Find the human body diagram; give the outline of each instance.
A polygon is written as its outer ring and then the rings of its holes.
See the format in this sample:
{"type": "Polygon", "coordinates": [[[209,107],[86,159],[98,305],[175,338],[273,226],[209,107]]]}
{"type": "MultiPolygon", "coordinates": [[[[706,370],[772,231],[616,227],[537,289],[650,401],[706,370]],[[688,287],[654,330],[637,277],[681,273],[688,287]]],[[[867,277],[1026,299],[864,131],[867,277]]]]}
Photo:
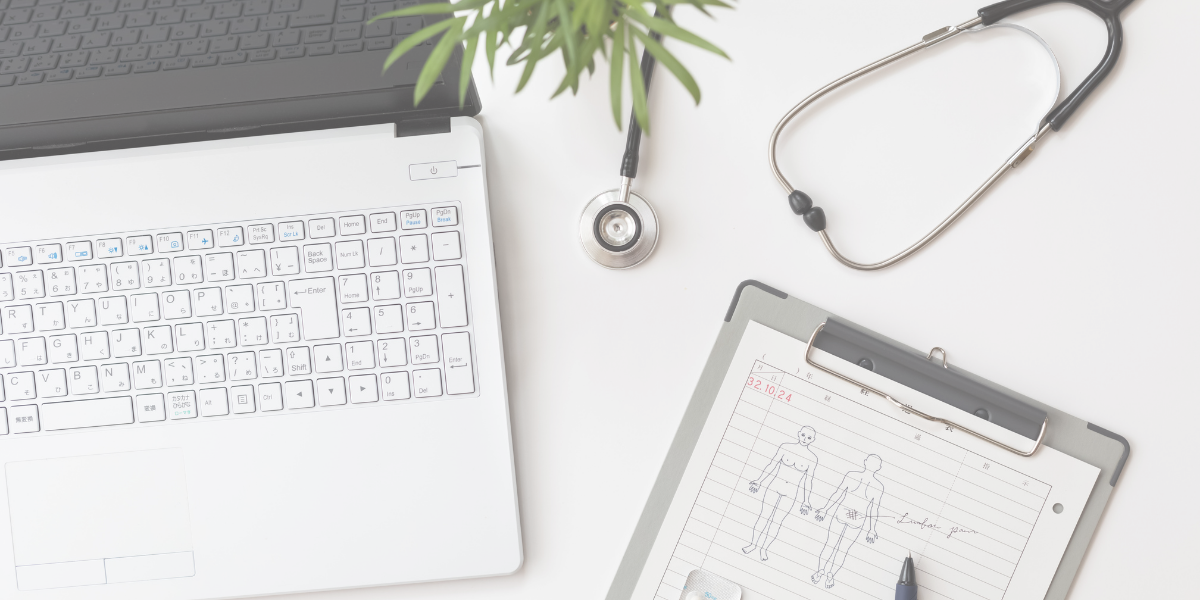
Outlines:
{"type": "Polygon", "coordinates": [[[797,500],[801,500],[800,513],[805,516],[812,508],[809,501],[819,457],[808,447],[816,439],[816,431],[811,427],[805,426],[797,433],[797,442],[787,442],[780,445],[770,462],[759,477],[749,483],[750,493],[757,493],[761,486],[764,492],[759,514],[753,527],[750,544],[741,550],[748,555],[757,548],[762,561],[768,560],[768,548],[778,536],[784,518],[789,515],[797,500]]]}
{"type": "Polygon", "coordinates": [[[817,569],[810,578],[815,585],[825,578],[825,588],[833,588],[836,575],[841,568],[851,547],[866,529],[866,542],[873,543],[878,537],[877,526],[884,489],[876,474],[882,468],[882,459],[872,453],[864,461],[863,469],[846,473],[838,487],[829,498],[825,506],[817,511],[814,518],[819,522],[830,516],[825,545],[820,554],[817,569]]]}

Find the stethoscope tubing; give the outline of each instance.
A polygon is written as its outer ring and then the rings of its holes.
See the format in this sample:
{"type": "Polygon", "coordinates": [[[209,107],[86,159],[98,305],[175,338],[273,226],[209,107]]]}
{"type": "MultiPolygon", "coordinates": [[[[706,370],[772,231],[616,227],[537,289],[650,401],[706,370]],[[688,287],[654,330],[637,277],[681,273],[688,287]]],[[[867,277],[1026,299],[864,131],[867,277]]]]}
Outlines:
{"type": "MultiPolygon", "coordinates": [[[[768,143],[768,161],[774,176],[787,193],[791,193],[796,189],[782,173],[777,161],[776,152],[779,137],[784,128],[803,110],[830,92],[883,67],[965,32],[977,32],[993,27],[1007,27],[1019,30],[1035,38],[1049,52],[1055,71],[1055,93],[1052,99],[1051,111],[1057,101],[1061,79],[1059,64],[1051,48],[1041,37],[1026,28],[1010,24],[995,24],[976,29],[982,22],[982,18],[976,17],[959,25],[942,28],[923,37],[922,41],[856,70],[826,85],[808,96],[786,113],[773,130],[768,143]]],[[[855,270],[872,271],[887,268],[913,255],[935,239],[960,218],[992,187],[1006,174],[1015,168],[1031,154],[1035,144],[1053,129],[1051,123],[1042,118],[1035,134],[1023,143],[997,170],[949,215],[930,231],[905,249],[883,260],[872,263],[860,263],[845,256],[837,249],[825,227],[821,228],[818,233],[828,252],[842,264],[855,270]]]]}

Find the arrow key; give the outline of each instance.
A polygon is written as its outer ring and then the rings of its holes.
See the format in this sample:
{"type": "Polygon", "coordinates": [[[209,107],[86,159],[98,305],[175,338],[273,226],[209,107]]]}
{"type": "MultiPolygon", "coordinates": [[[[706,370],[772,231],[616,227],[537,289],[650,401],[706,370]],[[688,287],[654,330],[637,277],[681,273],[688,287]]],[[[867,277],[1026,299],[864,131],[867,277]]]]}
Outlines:
{"type": "Polygon", "coordinates": [[[375,375],[360,375],[349,377],[350,393],[350,401],[353,403],[369,403],[379,401],[377,383],[375,375]]]}
{"type": "Polygon", "coordinates": [[[312,381],[304,380],[306,381],[292,381],[286,382],[284,393],[286,404],[289,409],[311,408],[315,405],[313,392],[312,381]]]}
{"type": "Polygon", "coordinates": [[[346,399],[344,379],[340,377],[334,377],[317,380],[317,395],[318,401],[321,406],[333,406],[346,404],[346,399]]]}
{"type": "Polygon", "coordinates": [[[314,365],[316,373],[333,373],[343,371],[343,363],[340,344],[326,344],[313,347],[314,355],[314,365]]]}

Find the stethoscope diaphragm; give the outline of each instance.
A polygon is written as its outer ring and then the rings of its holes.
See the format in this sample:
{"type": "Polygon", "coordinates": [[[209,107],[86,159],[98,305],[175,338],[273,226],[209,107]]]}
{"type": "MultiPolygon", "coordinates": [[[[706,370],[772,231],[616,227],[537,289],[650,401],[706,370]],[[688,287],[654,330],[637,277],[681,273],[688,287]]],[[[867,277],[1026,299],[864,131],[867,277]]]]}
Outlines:
{"type": "Polygon", "coordinates": [[[659,231],[657,217],[653,209],[645,199],[632,191],[628,192],[627,201],[622,202],[620,190],[612,189],[601,193],[590,200],[584,207],[579,221],[579,236],[585,252],[597,263],[608,269],[624,269],[634,267],[647,259],[656,247],[659,231]]]}

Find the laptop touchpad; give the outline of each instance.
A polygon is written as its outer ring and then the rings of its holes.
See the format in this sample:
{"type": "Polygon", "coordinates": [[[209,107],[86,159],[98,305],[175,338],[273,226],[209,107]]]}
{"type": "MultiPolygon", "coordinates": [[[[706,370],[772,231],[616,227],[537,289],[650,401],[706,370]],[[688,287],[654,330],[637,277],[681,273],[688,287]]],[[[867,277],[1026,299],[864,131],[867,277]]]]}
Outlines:
{"type": "Polygon", "coordinates": [[[194,576],[194,568],[183,455],[178,448],[148,451],[8,463],[6,472],[18,588],[28,590],[104,584],[194,576]]]}

